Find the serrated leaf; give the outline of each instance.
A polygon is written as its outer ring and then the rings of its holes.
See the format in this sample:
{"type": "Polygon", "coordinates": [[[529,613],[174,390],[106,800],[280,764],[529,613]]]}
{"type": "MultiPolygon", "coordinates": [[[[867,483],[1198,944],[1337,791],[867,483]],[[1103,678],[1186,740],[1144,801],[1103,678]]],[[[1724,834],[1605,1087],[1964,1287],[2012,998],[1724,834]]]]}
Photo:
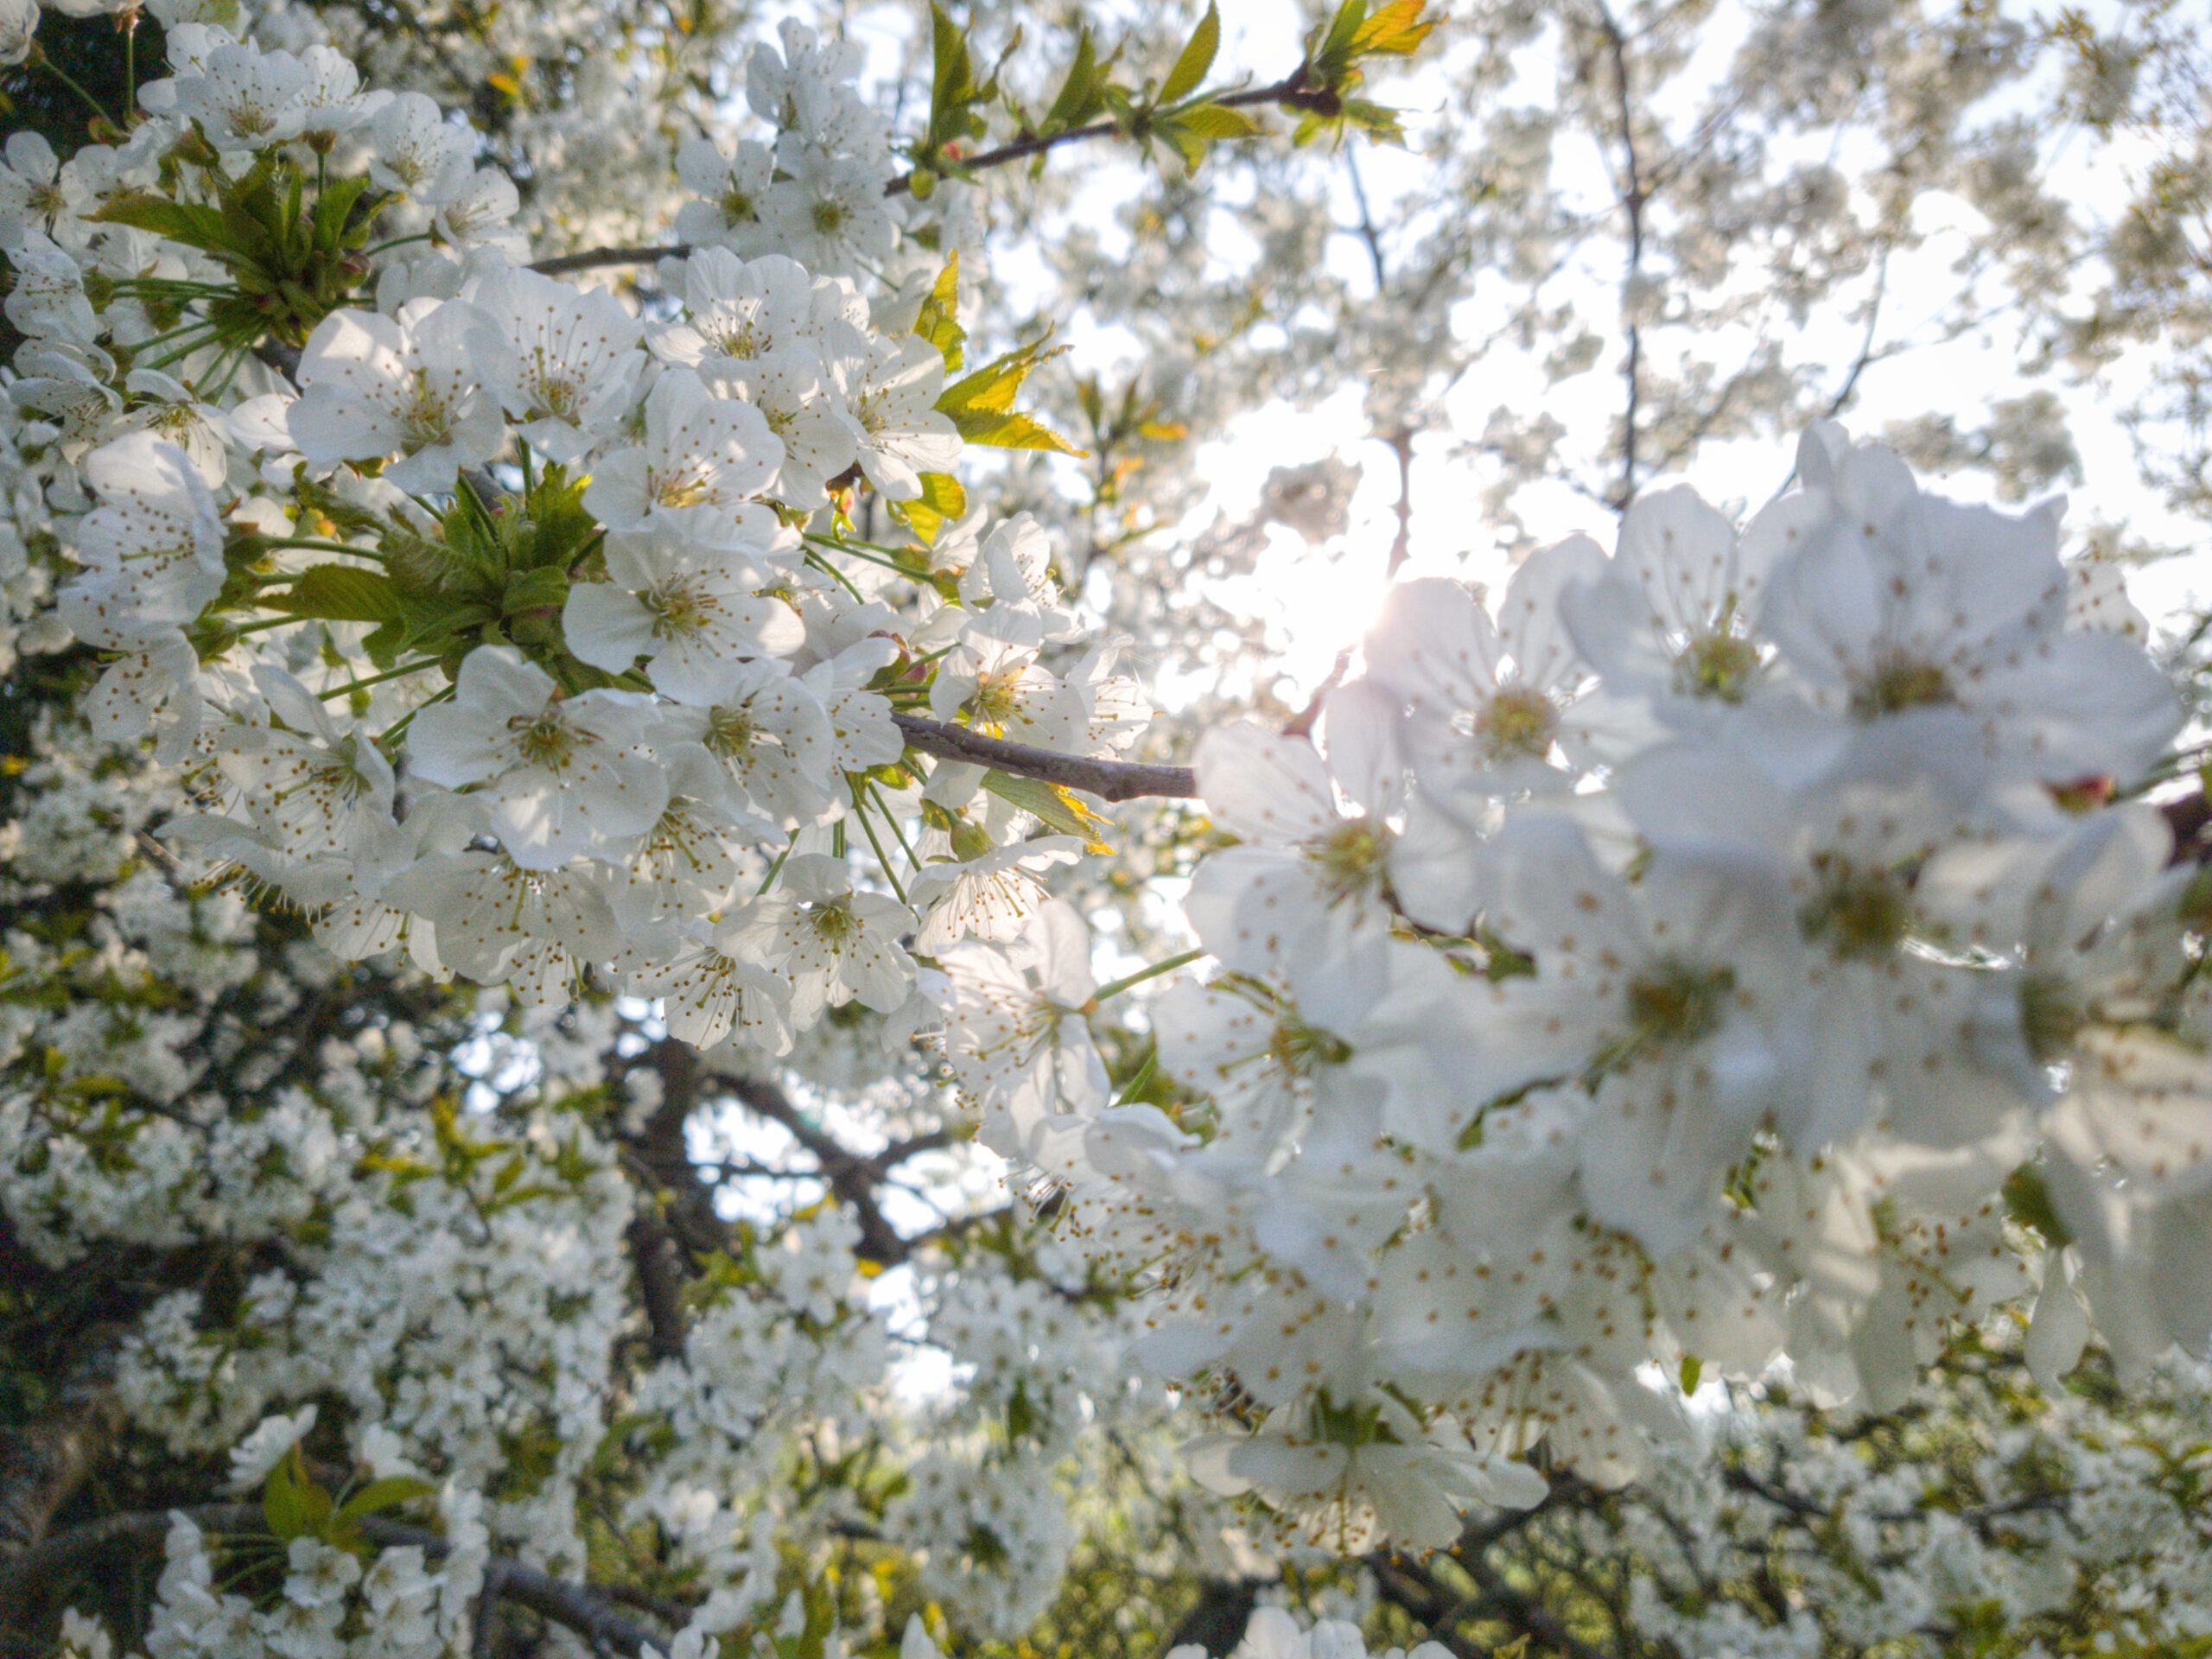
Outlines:
{"type": "Polygon", "coordinates": [[[226,251],[232,246],[222,211],[210,207],[175,202],[149,192],[135,192],[115,197],[90,216],[94,222],[119,224],[149,232],[208,251],[226,251]]]}
{"type": "Polygon", "coordinates": [[[1027,415],[1013,411],[1014,399],[1022,384],[1037,365],[1067,349],[1064,347],[1046,349],[1044,337],[999,357],[990,364],[944,390],[936,407],[951,418],[965,441],[994,447],[1044,449],[1074,454],[1084,453],[1027,415]]]}
{"type": "Polygon", "coordinates": [[[557,568],[540,567],[519,572],[508,580],[502,599],[502,613],[511,618],[535,609],[548,607],[558,608],[566,603],[570,586],[566,572],[557,568]]]}
{"type": "Polygon", "coordinates": [[[982,787],[1058,831],[1083,837],[1094,853],[1110,851],[1099,839],[1096,830],[1108,821],[1068,790],[1035,779],[988,769],[982,779],[982,787]]]}
{"type": "Polygon", "coordinates": [[[1000,413],[1011,412],[1014,397],[1026,378],[1039,364],[1062,353],[1067,347],[1046,350],[1047,335],[1012,350],[944,389],[935,406],[941,411],[954,416],[963,410],[1000,413]]]}
{"type": "Polygon", "coordinates": [[[389,622],[401,619],[404,608],[398,589],[382,574],[351,566],[327,563],[313,566],[298,575],[287,591],[262,596],[263,605],[289,614],[334,620],[389,622]]]}
{"type": "Polygon", "coordinates": [[[1221,30],[1217,6],[1211,3],[1184,46],[1160,90],[1159,102],[1171,105],[1197,90],[1210,69],[1219,48],[1221,30]]]}

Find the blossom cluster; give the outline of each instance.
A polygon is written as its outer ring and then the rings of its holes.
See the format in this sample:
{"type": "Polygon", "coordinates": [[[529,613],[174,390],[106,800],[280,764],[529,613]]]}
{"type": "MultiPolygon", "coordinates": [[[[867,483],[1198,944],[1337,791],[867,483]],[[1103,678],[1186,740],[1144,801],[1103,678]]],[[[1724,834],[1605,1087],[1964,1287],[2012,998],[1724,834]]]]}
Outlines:
{"type": "Polygon", "coordinates": [[[1614,554],[1577,538],[1523,563],[1494,612],[1449,580],[1401,585],[1364,645],[1365,673],[1328,697],[1319,747],[1246,721],[1207,734],[1197,779],[1216,824],[1240,839],[1197,869],[1186,910],[1217,974],[1174,985],[1152,1011],[1168,1105],[1115,1101],[1083,1017],[1091,988],[1077,941],[1050,925],[1014,948],[966,943],[943,955],[950,1064],[981,1105],[985,1141],[1058,1185],[1092,1245],[1154,1279],[1144,1356],[1172,1377],[1204,1377],[1240,1418],[1192,1448],[1202,1479],[1270,1496],[1308,1536],[1343,1548],[1448,1541],[1465,1503],[1529,1504],[1545,1484],[1517,1456],[1541,1441],[1554,1465],[1608,1484],[1632,1477],[1701,1376],[1751,1381],[1783,1357],[1821,1400],[1896,1401],[1957,1321],[2039,1287],[2031,1356],[2055,1380],[2094,1327],[2131,1374],[2174,1344],[2204,1347],[2203,1205],[2212,1185],[2212,1089],[2192,976],[2197,891],[2158,808],[2137,799],[2180,728],[2179,709],[2109,570],[2062,563],[2054,509],[2018,517],[1923,494],[1896,456],[1821,424],[1801,445],[1798,485],[1741,529],[1681,488],[1632,505],[1614,554]]]}
{"type": "Polygon", "coordinates": [[[671,298],[655,315],[520,264],[513,189],[422,94],[365,90],[334,50],[266,51],[208,23],[180,23],[127,143],[55,160],[35,137],[11,143],[0,227],[20,276],[7,313],[27,337],[11,393],[48,452],[48,499],[90,506],[54,526],[75,565],[55,614],[109,663],[86,707],[103,739],[156,738],[156,754],[194,775],[206,810],[168,826],[176,842],[315,914],[323,944],[357,959],[402,946],[423,966],[563,1004],[586,977],[667,1001],[671,1030],[704,1046],[739,1034],[772,1055],[827,1011],[850,1003],[918,1021],[913,954],[970,934],[1011,938],[1074,839],[1025,840],[1043,816],[1080,829],[1074,806],[960,763],[926,766],[908,753],[899,715],[1083,754],[1126,745],[1147,714],[1110,642],[1085,650],[1040,526],[967,515],[957,480],[963,399],[984,398],[996,424],[1034,355],[1020,352],[949,385],[962,342],[953,272],[867,296],[842,270],[874,268],[893,250],[886,127],[849,84],[857,54],[794,24],[751,59],[750,98],[781,136],[724,156],[702,138],[683,151],[690,256],[664,268],[671,298]],[[909,534],[897,548],[861,537],[856,525],[895,518],[909,534]]]}

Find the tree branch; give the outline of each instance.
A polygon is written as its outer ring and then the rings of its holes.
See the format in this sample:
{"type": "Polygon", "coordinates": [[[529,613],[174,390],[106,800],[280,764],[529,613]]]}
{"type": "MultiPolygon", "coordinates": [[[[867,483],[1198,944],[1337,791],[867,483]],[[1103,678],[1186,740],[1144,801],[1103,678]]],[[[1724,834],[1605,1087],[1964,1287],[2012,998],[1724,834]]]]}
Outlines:
{"type": "Polygon", "coordinates": [[[111,1377],[120,1327],[105,1326],[82,1332],[85,1356],[50,1413],[14,1429],[0,1430],[0,1573],[6,1573],[10,1562],[40,1542],[54,1516],[104,1461],[123,1428],[124,1413],[111,1377]]]}
{"type": "MultiPolygon", "coordinates": [[[[621,1612],[601,1590],[556,1578],[506,1558],[493,1556],[486,1565],[485,1595],[524,1609],[599,1643],[633,1656],[647,1644],[665,1649],[667,1640],[621,1612]]],[[[0,1602],[7,1602],[82,1560],[93,1559],[120,1547],[157,1549],[170,1527],[171,1511],[133,1511],[112,1515],[55,1535],[0,1563],[0,1602]]],[[[424,1529],[371,1516],[359,1522],[364,1535],[380,1548],[417,1546],[433,1561],[451,1554],[452,1543],[442,1535],[424,1529]]],[[[267,1521],[259,1505],[206,1504],[176,1510],[204,1530],[257,1535],[267,1532],[267,1521]]]]}
{"type": "MultiPolygon", "coordinates": [[[[970,156],[944,158],[962,174],[976,172],[1041,156],[1065,145],[1122,134],[1122,128],[1109,120],[1046,136],[1027,133],[1007,143],[970,156]]],[[[652,264],[664,257],[685,257],[693,251],[688,245],[655,246],[601,247],[534,262],[530,268],[543,274],[563,274],[607,266],[652,264]]],[[[1278,105],[1288,109],[1334,114],[1332,97],[1306,86],[1303,64],[1287,77],[1268,86],[1222,96],[1209,101],[1224,107],[1251,107],[1278,105]]],[[[915,173],[911,171],[887,180],[882,192],[887,199],[910,194],[915,173]]]]}
{"type": "MultiPolygon", "coordinates": [[[[1066,144],[1121,134],[1123,129],[1113,121],[1103,121],[1045,137],[1027,133],[1003,145],[968,157],[947,157],[962,172],[982,170],[1039,156],[1066,144]]],[[[1291,109],[1334,113],[1322,107],[1335,99],[1306,87],[1303,62],[1290,75],[1270,86],[1207,100],[1223,107],[1252,107],[1278,104],[1291,109]]],[[[908,194],[914,175],[911,172],[891,180],[884,188],[887,198],[908,194]]]]}
{"type": "Polygon", "coordinates": [[[1055,751],[988,736],[971,729],[902,714],[893,715],[909,748],[941,759],[976,765],[1066,787],[1111,802],[1155,797],[1192,798],[1198,795],[1194,772],[1190,767],[1119,761],[1062,754],[1055,751]]]}
{"type": "Polygon", "coordinates": [[[1635,495],[1638,462],[1638,416],[1640,412],[1641,329],[1636,316],[1639,304],[1645,229],[1644,209],[1648,198],[1635,137],[1625,35],[1604,0],[1596,0],[1596,16],[1606,40],[1615,85],[1618,134],[1624,155],[1620,200],[1628,221],[1629,247],[1622,285],[1622,312],[1626,337],[1622,477],[1616,507],[1623,512],[1635,495]]]}
{"type": "Polygon", "coordinates": [[[664,257],[688,257],[694,250],[685,243],[661,245],[607,246],[533,261],[529,269],[542,274],[558,275],[611,265],[653,264],[664,257]]]}

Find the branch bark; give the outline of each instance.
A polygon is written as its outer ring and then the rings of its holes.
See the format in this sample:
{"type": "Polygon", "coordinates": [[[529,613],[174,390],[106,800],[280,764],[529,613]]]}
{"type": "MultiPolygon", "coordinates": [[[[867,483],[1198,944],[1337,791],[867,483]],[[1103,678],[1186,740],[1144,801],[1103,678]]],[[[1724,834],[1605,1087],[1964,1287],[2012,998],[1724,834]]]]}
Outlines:
{"type": "MultiPolygon", "coordinates": [[[[1048,136],[1026,134],[1001,146],[965,157],[950,158],[963,173],[984,170],[1040,156],[1066,145],[1122,134],[1122,129],[1112,121],[1102,121],[1048,136]]],[[[534,262],[530,268],[543,274],[563,274],[607,266],[652,264],[663,257],[685,257],[693,251],[688,245],[658,246],[605,246],[534,262]]],[[[1221,106],[1236,108],[1278,105],[1289,109],[1334,113],[1323,105],[1334,100],[1305,85],[1303,64],[1283,79],[1264,87],[1221,96],[1210,101],[1221,106]]],[[[882,193],[887,199],[910,194],[915,175],[912,170],[887,181],[882,193]]]]}
{"type": "MultiPolygon", "coordinates": [[[[646,1644],[664,1649],[668,1640],[620,1611],[605,1591],[563,1580],[505,1558],[493,1556],[486,1565],[485,1596],[522,1608],[616,1651],[635,1656],[646,1644]]],[[[170,1511],[132,1511],[112,1515],[54,1535],[0,1563],[0,1605],[10,1605],[41,1580],[120,1548],[158,1548],[169,1529],[170,1511]]],[[[416,1546],[434,1561],[451,1553],[450,1541],[427,1529],[372,1516],[360,1522],[363,1534],[381,1548],[416,1546]]],[[[268,1524],[259,1506],[246,1504],[205,1504],[177,1510],[204,1530],[253,1534],[265,1533],[268,1524]]]]}
{"type": "Polygon", "coordinates": [[[1109,760],[1063,754],[1052,750],[991,737],[969,728],[903,714],[894,716],[910,748],[941,759],[976,765],[1066,787],[1114,803],[1143,798],[1196,798],[1199,791],[1190,767],[1109,760]]]}
{"type": "Polygon", "coordinates": [[[1644,208],[1649,200],[1636,141],[1625,34],[1604,0],[1597,0],[1596,15],[1607,45],[1615,88],[1618,137],[1624,154],[1619,200],[1627,219],[1629,245],[1622,284],[1622,312],[1626,340],[1622,477],[1615,505],[1624,512],[1635,495],[1638,467],[1638,428],[1642,346],[1640,325],[1637,321],[1645,234],[1644,208]]]}
{"type": "Polygon", "coordinates": [[[111,1378],[118,1329],[106,1327],[86,1332],[87,1357],[61,1391],[54,1410],[21,1427],[0,1432],[0,1574],[8,1571],[8,1564],[40,1542],[54,1516],[107,1457],[122,1429],[124,1414],[111,1378]]]}

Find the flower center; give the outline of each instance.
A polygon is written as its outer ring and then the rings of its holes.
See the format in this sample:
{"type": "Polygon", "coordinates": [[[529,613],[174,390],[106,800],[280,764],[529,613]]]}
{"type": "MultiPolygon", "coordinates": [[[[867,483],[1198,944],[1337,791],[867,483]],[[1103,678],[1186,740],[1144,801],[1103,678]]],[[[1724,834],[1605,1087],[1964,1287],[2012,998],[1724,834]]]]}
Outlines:
{"type": "Polygon", "coordinates": [[[1306,849],[1331,905],[1378,887],[1390,840],[1388,832],[1369,819],[1356,819],[1344,824],[1306,849]]]}
{"type": "Polygon", "coordinates": [[[1640,1044],[1687,1045],[1706,1039],[1717,1032],[1725,1018],[1727,1001],[1735,986],[1735,973],[1729,968],[1711,969],[1677,962],[1663,962],[1629,984],[1625,995],[1632,1034],[1640,1044]]]}
{"type": "Polygon", "coordinates": [[[1818,893],[1802,907],[1798,917],[1802,933],[1808,939],[1825,939],[1837,956],[1865,959],[1885,957],[1904,941],[1909,931],[1912,910],[1903,882],[1889,870],[1856,867],[1846,861],[1824,855],[1815,860],[1821,884],[1818,893]]]}
{"type": "Polygon", "coordinates": [[[760,736],[759,730],[746,710],[715,709],[709,714],[705,744],[711,753],[727,758],[741,756],[749,753],[760,736]]]}
{"type": "Polygon", "coordinates": [[[1522,686],[1502,689],[1477,715],[1474,731],[1488,760],[1494,764],[1524,757],[1544,758],[1549,753],[1559,723],[1559,712],[1550,699],[1540,692],[1522,686]]]}
{"type": "Polygon", "coordinates": [[[1956,703],[1958,698],[1945,671],[1937,664],[1897,653],[1885,658],[1853,691],[1850,710],[1856,719],[1870,721],[1912,709],[1956,703]]]}
{"type": "Polygon", "coordinates": [[[2021,976],[2018,992],[2022,1030],[2031,1053],[2038,1064],[2049,1065],[2063,1059],[2088,1018],[2073,988],[2060,974],[2031,969],[2021,976]]]}
{"type": "Polygon", "coordinates": [[[657,639],[669,639],[686,637],[702,631],[707,621],[709,607],[702,594],[681,577],[667,577],[641,594],[641,600],[652,618],[652,631],[657,639]]]}
{"type": "Polygon", "coordinates": [[[578,745],[578,734],[551,708],[534,715],[518,715],[509,719],[509,729],[515,734],[516,748],[524,764],[557,768],[566,766],[578,745]]]}
{"type": "Polygon", "coordinates": [[[1675,659],[1676,689],[1685,696],[1715,698],[1732,704],[1742,702],[1761,663],[1757,646],[1750,640],[1723,629],[1693,636],[1675,659]]]}

